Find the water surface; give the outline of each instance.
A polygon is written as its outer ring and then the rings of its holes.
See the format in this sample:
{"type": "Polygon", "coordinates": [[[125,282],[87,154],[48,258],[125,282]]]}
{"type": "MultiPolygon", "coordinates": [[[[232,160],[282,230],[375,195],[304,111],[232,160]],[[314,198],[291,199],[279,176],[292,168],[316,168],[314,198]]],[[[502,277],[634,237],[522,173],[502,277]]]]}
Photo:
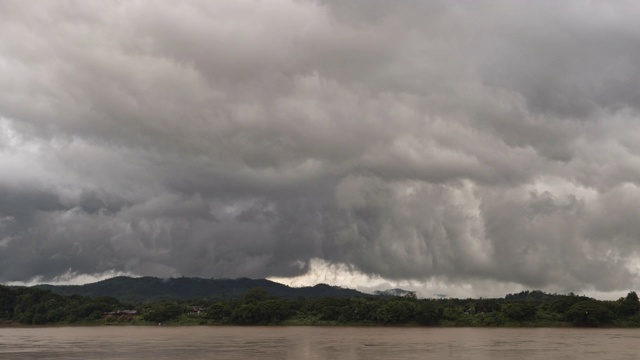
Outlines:
{"type": "Polygon", "coordinates": [[[548,359],[640,359],[640,329],[609,329],[445,328],[316,327],[155,327],[115,326],[106,327],[0,328],[0,359],[236,359],[368,359],[548,359]]]}

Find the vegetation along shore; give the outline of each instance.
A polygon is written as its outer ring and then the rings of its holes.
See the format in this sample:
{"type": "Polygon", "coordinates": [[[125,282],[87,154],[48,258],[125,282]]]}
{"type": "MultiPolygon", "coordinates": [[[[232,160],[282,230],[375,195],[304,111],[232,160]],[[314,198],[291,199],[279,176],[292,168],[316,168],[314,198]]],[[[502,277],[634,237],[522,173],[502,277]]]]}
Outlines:
{"type": "MultiPolygon", "coordinates": [[[[363,326],[489,326],[506,327],[511,326],[532,327],[579,326],[640,327],[640,302],[635,292],[629,292],[627,296],[614,301],[605,301],[572,294],[550,294],[539,291],[526,291],[492,299],[418,299],[411,292],[404,296],[376,296],[324,285],[303,290],[304,296],[292,291],[275,292],[267,280],[231,279],[225,294],[187,298],[171,293],[160,294],[169,286],[166,282],[159,284],[154,297],[134,296],[135,288],[123,295],[114,288],[114,281],[108,284],[116,296],[67,294],[70,289],[47,287],[18,287],[0,286],[0,326],[43,325],[116,325],[120,324],[147,325],[349,325],[363,326]],[[252,285],[252,281],[263,281],[264,287],[242,288],[252,285]],[[122,301],[127,296],[138,299],[134,301],[122,301]]],[[[189,282],[200,281],[201,288],[206,285],[203,279],[187,279],[181,283],[184,291],[189,282]]],[[[149,284],[156,284],[153,279],[147,279],[149,284]]],[[[123,284],[130,280],[120,279],[123,284]]]]}

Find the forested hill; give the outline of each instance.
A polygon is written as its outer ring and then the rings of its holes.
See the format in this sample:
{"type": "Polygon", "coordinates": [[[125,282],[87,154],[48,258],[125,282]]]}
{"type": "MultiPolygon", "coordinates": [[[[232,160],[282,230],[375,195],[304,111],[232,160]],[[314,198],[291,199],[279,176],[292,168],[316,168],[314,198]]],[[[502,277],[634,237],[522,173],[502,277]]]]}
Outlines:
{"type": "Polygon", "coordinates": [[[295,288],[264,279],[214,279],[192,278],[187,277],[164,279],[149,277],[134,278],[121,276],[94,283],[82,285],[38,285],[34,287],[50,290],[55,293],[63,295],[79,295],[94,298],[105,296],[113,297],[124,302],[130,302],[153,301],[175,299],[220,299],[239,298],[250,289],[261,288],[265,290],[269,296],[273,296],[281,298],[292,298],[303,297],[307,298],[368,296],[355,290],[321,284],[310,287],[295,288]]]}
{"type": "Polygon", "coordinates": [[[139,324],[200,325],[411,325],[434,326],[593,326],[640,327],[640,299],[634,291],[615,301],[602,301],[579,295],[547,294],[537,290],[510,294],[504,298],[484,299],[418,299],[414,294],[393,290],[402,296],[385,295],[381,296],[366,295],[356,291],[322,285],[304,288],[293,288],[266,280],[239,279],[235,280],[184,278],[171,279],[118,277],[92,284],[78,286],[0,287],[0,326],[32,324],[87,325],[139,324]]]}

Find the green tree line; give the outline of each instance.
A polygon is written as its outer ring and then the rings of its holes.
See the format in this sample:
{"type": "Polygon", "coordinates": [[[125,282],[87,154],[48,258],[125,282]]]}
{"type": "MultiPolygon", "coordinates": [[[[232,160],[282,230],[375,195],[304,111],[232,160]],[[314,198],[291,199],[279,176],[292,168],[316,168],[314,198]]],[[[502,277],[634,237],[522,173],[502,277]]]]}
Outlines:
{"type": "Polygon", "coordinates": [[[77,295],[64,296],[36,288],[15,288],[0,286],[0,324],[114,324],[119,323],[154,324],[251,325],[403,325],[426,326],[605,326],[640,327],[640,302],[635,292],[629,292],[627,296],[614,301],[602,301],[573,294],[566,295],[548,294],[538,291],[527,291],[497,299],[418,299],[414,296],[398,297],[362,296],[347,298],[334,297],[293,299],[272,297],[262,288],[251,289],[239,298],[220,300],[207,300],[201,299],[146,302],[127,304],[110,297],[89,298],[77,295]]]}

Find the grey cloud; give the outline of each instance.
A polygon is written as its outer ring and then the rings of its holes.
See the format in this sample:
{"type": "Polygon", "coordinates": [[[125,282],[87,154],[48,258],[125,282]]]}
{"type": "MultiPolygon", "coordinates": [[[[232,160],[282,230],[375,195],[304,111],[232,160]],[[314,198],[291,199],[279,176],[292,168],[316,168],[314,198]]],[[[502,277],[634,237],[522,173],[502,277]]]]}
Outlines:
{"type": "Polygon", "coordinates": [[[636,85],[639,73],[634,61],[640,50],[640,32],[633,19],[638,10],[637,4],[626,2],[614,5],[601,2],[594,2],[587,4],[571,1],[560,4],[544,1],[534,6],[519,1],[502,3],[502,9],[498,12],[502,17],[492,16],[490,21],[496,21],[499,26],[507,24],[510,30],[489,39],[489,47],[492,52],[486,59],[482,71],[487,83],[511,89],[525,97],[530,108],[536,112],[564,117],[587,118],[602,108],[613,111],[629,107],[638,110],[640,95],[636,85]]]}
{"type": "Polygon", "coordinates": [[[62,209],[63,207],[59,200],[57,195],[40,189],[27,189],[13,188],[5,186],[0,186],[0,213],[11,214],[10,216],[18,218],[28,218],[32,215],[34,211],[53,211],[62,209]]]}
{"type": "Polygon", "coordinates": [[[236,1],[229,3],[192,0],[159,4],[146,2],[50,2],[36,7],[20,2],[0,2],[0,186],[0,242],[0,281],[26,280],[40,275],[46,281],[64,273],[93,274],[115,270],[145,275],[250,276],[298,276],[310,271],[314,259],[386,279],[488,282],[571,291],[590,289],[610,292],[638,285],[637,186],[640,182],[638,110],[638,6],[632,3],[517,1],[453,3],[445,1],[236,1]]]}

